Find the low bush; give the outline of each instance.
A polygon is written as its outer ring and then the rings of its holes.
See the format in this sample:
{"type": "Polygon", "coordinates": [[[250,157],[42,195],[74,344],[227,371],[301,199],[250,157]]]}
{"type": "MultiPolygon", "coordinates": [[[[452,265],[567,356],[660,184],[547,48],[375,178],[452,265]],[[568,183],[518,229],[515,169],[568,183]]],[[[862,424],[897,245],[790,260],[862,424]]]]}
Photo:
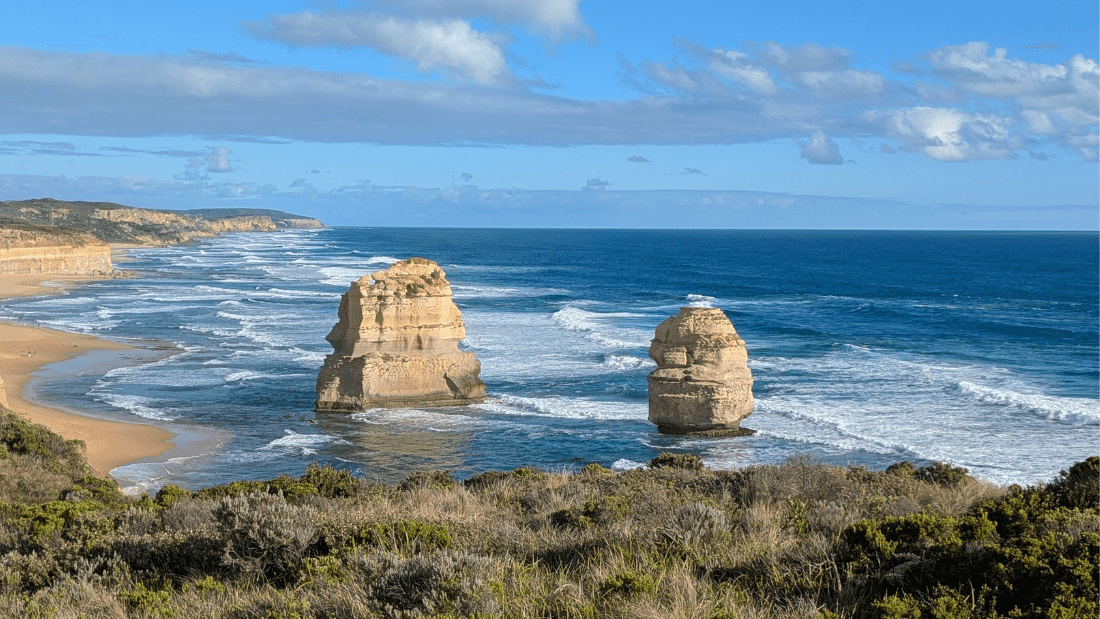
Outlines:
{"type": "Polygon", "coordinates": [[[682,454],[665,452],[652,459],[648,464],[648,468],[676,468],[697,471],[703,470],[704,466],[700,457],[692,454],[682,454]]]}

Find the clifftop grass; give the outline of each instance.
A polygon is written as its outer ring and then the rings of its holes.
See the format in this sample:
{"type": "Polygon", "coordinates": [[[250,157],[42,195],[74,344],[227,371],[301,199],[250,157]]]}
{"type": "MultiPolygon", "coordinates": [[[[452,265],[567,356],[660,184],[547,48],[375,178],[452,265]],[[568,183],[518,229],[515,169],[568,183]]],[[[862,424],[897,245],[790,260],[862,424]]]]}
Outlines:
{"type": "Polygon", "coordinates": [[[185,617],[280,618],[335,617],[697,617],[705,619],[776,617],[1097,617],[1100,535],[1100,458],[1090,457],[1043,486],[1000,488],[974,480],[962,469],[942,464],[919,468],[902,462],[882,472],[822,465],[805,458],[735,471],[711,471],[692,455],[662,454],[646,469],[616,472],[591,463],[573,475],[523,468],[508,472],[487,472],[460,483],[445,471],[419,472],[397,486],[371,482],[328,467],[310,466],[302,476],[239,482],[192,491],[167,485],[154,498],[126,499],[110,481],[90,476],[77,445],[7,414],[0,427],[0,617],[185,617]]]}

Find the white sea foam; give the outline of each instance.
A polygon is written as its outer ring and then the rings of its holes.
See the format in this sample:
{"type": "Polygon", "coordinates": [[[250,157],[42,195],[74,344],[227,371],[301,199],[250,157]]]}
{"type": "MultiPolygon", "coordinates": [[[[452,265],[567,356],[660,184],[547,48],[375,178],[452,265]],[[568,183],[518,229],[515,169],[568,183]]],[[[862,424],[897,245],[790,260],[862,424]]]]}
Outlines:
{"type": "Polygon", "coordinates": [[[644,403],[603,400],[557,396],[534,398],[502,394],[498,394],[479,406],[496,413],[521,416],[541,416],[566,419],[612,420],[628,420],[633,421],[646,420],[648,416],[648,405],[644,403]]]}
{"type": "Polygon", "coordinates": [[[573,305],[567,305],[553,314],[551,318],[566,330],[581,333],[588,339],[611,348],[636,348],[650,345],[649,336],[639,329],[631,329],[613,324],[617,319],[630,318],[645,318],[644,314],[621,312],[602,313],[585,310],[573,305]]]}
{"type": "Polygon", "coordinates": [[[174,418],[164,410],[155,406],[157,401],[151,398],[141,396],[109,393],[93,392],[94,399],[114,407],[126,410],[131,413],[144,418],[163,421],[170,421],[174,418]]]}
{"type": "Polygon", "coordinates": [[[447,413],[435,410],[411,408],[397,409],[384,409],[380,408],[352,414],[352,418],[358,421],[378,425],[391,425],[403,427],[412,427],[428,430],[446,432],[471,430],[484,424],[479,418],[459,413],[447,413]]]}
{"type": "Polygon", "coordinates": [[[717,300],[716,298],[710,296],[694,294],[689,294],[686,298],[689,307],[696,307],[705,308],[714,307],[717,300]]]}
{"type": "Polygon", "coordinates": [[[1052,396],[1039,393],[1022,393],[1007,389],[992,388],[967,381],[958,381],[957,392],[961,395],[980,403],[1006,407],[1015,411],[1022,411],[1049,420],[1069,423],[1075,425],[1100,425],[1100,401],[1095,399],[1052,396]]]}
{"type": "Polygon", "coordinates": [[[278,450],[297,451],[299,455],[309,455],[317,453],[314,448],[333,442],[335,437],[325,434],[301,434],[288,429],[284,429],[285,436],[271,441],[258,449],[266,451],[278,450]]]}
{"type": "Polygon", "coordinates": [[[319,282],[322,284],[344,288],[349,287],[351,283],[358,280],[362,277],[367,274],[363,269],[355,269],[344,267],[323,267],[317,271],[325,278],[319,282]]]}
{"type": "Polygon", "coordinates": [[[656,367],[656,363],[651,359],[647,357],[638,357],[623,355],[609,355],[605,357],[602,365],[606,368],[615,371],[626,371],[649,370],[656,367]]]}
{"type": "Polygon", "coordinates": [[[251,380],[263,379],[282,380],[294,378],[301,378],[309,375],[303,374],[277,374],[258,372],[247,370],[237,371],[224,376],[224,382],[241,382],[251,380]]]}
{"type": "Polygon", "coordinates": [[[645,468],[645,464],[633,461],[625,458],[622,458],[612,463],[611,468],[614,470],[624,471],[622,470],[640,469],[645,468]]]}

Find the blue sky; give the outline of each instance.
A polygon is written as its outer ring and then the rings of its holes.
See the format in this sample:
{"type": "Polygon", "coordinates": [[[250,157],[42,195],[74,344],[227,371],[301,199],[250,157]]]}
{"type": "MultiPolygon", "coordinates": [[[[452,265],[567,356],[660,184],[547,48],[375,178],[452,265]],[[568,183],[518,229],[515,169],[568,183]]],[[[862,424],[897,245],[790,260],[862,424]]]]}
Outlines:
{"type": "Polygon", "coordinates": [[[0,25],[0,199],[43,197],[112,201],[153,208],[260,207],[314,215],[333,225],[1098,229],[1099,14],[1095,3],[988,2],[774,2],[531,0],[412,0],[220,2],[43,2],[6,6],[0,25]]]}

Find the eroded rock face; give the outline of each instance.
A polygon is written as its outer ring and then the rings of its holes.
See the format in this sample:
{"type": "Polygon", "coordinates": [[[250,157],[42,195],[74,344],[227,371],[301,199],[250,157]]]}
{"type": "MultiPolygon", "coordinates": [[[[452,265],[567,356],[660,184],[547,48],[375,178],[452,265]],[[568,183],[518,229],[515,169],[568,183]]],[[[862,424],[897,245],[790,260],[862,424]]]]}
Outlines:
{"type": "Polygon", "coordinates": [[[8,408],[10,406],[7,399],[4,384],[2,377],[0,377],[0,407],[8,408]]]}
{"type": "Polygon", "coordinates": [[[737,434],[742,420],[753,412],[752,374],[747,366],[747,353],[743,341],[720,308],[683,307],[676,316],[668,318],[658,326],[648,354],[659,366],[648,376],[649,394],[649,418],[663,433],[684,434],[700,432],[737,434]]]}
{"type": "Polygon", "coordinates": [[[338,322],[327,337],[335,350],[327,359],[318,376],[316,410],[321,411],[353,411],[376,407],[468,404],[481,401],[485,395],[485,384],[478,378],[480,363],[473,352],[459,351],[458,344],[466,335],[461,313],[452,300],[452,293],[443,271],[435,262],[421,258],[411,258],[353,282],[341,301],[338,322]]]}

